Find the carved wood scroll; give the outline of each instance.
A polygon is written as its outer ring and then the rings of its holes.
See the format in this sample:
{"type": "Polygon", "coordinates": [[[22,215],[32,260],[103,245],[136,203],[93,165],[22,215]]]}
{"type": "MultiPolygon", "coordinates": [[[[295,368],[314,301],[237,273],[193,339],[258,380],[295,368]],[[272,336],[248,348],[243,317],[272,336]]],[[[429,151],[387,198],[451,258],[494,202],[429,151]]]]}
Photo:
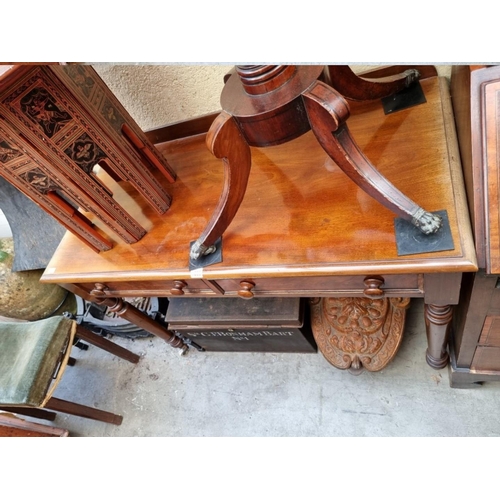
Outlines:
{"type": "Polygon", "coordinates": [[[365,369],[373,372],[382,370],[394,357],[401,343],[405,322],[406,311],[410,302],[410,298],[381,298],[373,299],[361,297],[340,298],[332,297],[311,299],[311,319],[313,334],[320,350],[326,359],[334,366],[340,369],[347,369],[353,374],[359,374],[365,369]]]}

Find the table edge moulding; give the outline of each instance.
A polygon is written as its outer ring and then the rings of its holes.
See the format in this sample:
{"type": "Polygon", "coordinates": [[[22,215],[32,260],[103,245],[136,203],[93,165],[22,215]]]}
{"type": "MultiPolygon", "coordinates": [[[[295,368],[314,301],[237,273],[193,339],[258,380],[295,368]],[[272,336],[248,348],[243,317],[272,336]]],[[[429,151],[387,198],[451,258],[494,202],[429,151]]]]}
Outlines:
{"type": "MultiPolygon", "coordinates": [[[[212,115],[151,131],[150,136],[170,140],[154,144],[175,166],[177,181],[170,186],[173,201],[170,210],[161,216],[154,213],[124,182],[114,191],[124,207],[134,206],[136,217],[149,231],[140,241],[129,245],[116,240],[111,250],[96,253],[86,248],[70,233],[66,234],[42,277],[42,283],[56,283],[85,298],[130,311],[123,298],[136,296],[193,297],[309,297],[313,301],[343,298],[393,300],[395,319],[407,308],[406,298],[424,298],[428,348],[426,358],[429,365],[439,370],[448,363],[447,345],[453,305],[458,304],[462,273],[478,270],[476,262],[448,84],[446,78],[431,76],[420,81],[427,102],[392,114],[385,115],[379,100],[351,104],[350,129],[365,155],[376,158],[380,171],[406,194],[432,211],[447,211],[453,248],[399,256],[396,243],[394,215],[354,184],[325,153],[309,132],[286,144],[263,148],[252,147],[252,169],[245,197],[235,217],[225,232],[222,261],[202,268],[189,268],[189,245],[205,227],[215,206],[223,182],[221,161],[212,156],[205,146],[205,132],[212,115]],[[195,131],[196,135],[183,137],[186,131],[195,131]]],[[[361,358],[353,356],[349,368],[356,370],[361,358]]],[[[177,339],[165,334],[166,329],[159,335],[172,344],[177,339]]]]}

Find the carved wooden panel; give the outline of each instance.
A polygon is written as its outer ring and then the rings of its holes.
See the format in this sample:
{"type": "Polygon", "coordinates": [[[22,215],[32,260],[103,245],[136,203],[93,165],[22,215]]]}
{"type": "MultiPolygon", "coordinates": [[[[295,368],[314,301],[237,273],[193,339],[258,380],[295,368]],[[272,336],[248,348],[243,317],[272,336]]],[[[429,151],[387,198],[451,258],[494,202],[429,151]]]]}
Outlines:
{"type": "Polygon", "coordinates": [[[160,170],[171,183],[175,180],[175,174],[164,157],[153,146],[93,69],[89,66],[49,66],[15,66],[3,73],[0,82],[0,113],[3,118],[0,130],[0,174],[97,251],[111,248],[112,244],[78,209],[92,213],[110,230],[127,243],[134,243],[146,234],[146,230],[114,199],[112,191],[100,181],[94,168],[98,165],[117,181],[126,181],[134,187],[157,213],[162,214],[170,207],[171,196],[165,191],[154,172],[160,170]]]}
{"type": "Polygon", "coordinates": [[[349,298],[328,297],[311,299],[311,319],[313,334],[320,350],[327,360],[334,366],[341,369],[347,369],[354,374],[358,374],[365,369],[369,371],[380,371],[391,361],[396,354],[402,340],[406,314],[406,310],[410,302],[410,298],[384,298],[374,299],[353,297],[349,298]]]}

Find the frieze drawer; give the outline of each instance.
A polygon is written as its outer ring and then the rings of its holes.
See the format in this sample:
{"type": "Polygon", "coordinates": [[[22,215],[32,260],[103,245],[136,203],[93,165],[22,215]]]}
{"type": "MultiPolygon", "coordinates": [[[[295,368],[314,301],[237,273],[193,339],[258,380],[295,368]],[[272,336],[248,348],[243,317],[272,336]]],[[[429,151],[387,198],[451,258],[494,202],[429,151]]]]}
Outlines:
{"type": "Polygon", "coordinates": [[[354,276],[334,276],[270,278],[259,278],[229,279],[217,280],[217,285],[223,289],[225,295],[237,295],[243,298],[250,298],[257,296],[276,294],[290,294],[304,296],[336,295],[341,296],[364,296],[374,298],[389,296],[401,296],[401,295],[418,297],[423,295],[423,275],[411,274],[382,276],[378,275],[354,276]]]}
{"type": "Polygon", "coordinates": [[[136,281],[105,283],[83,283],[78,286],[83,288],[92,295],[104,297],[135,297],[162,296],[217,295],[214,291],[208,287],[206,283],[200,279],[191,279],[187,280],[170,280],[148,281],[136,281]]]}

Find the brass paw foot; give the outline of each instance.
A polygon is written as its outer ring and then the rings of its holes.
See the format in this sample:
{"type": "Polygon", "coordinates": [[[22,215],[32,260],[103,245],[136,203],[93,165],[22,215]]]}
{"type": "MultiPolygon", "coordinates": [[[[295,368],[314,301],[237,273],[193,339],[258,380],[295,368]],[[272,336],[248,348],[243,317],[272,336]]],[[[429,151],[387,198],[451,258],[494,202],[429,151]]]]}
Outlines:
{"type": "Polygon", "coordinates": [[[196,260],[203,256],[209,255],[215,252],[216,250],[216,245],[206,246],[202,244],[198,241],[196,241],[192,246],[191,250],[190,251],[190,259],[192,260],[196,260]]]}
{"type": "Polygon", "coordinates": [[[419,228],[422,233],[427,234],[432,234],[437,232],[441,228],[442,224],[442,219],[439,215],[428,212],[421,208],[417,212],[413,217],[412,222],[415,226],[419,228]]]}

